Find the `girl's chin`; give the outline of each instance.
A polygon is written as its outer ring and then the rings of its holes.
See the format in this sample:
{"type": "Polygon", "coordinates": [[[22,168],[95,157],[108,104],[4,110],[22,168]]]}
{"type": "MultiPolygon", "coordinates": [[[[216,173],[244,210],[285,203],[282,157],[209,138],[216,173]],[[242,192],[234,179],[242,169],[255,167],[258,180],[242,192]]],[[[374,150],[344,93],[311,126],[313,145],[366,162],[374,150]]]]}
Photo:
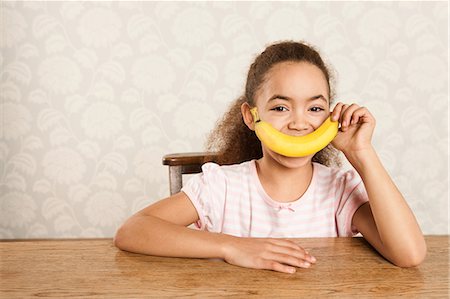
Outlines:
{"type": "Polygon", "coordinates": [[[270,152],[270,156],[281,165],[287,168],[297,168],[310,164],[312,159],[313,155],[302,157],[289,157],[278,154],[274,152],[270,152]]]}

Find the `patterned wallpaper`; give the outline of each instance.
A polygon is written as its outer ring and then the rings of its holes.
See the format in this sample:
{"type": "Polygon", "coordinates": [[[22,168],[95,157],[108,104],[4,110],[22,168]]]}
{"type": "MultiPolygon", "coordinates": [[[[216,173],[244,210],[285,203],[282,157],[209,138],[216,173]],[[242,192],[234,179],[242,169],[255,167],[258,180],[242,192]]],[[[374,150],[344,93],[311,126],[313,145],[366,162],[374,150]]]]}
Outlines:
{"type": "Polygon", "coordinates": [[[387,168],[412,207],[425,234],[448,234],[448,2],[10,2],[0,1],[0,75],[0,238],[85,237],[111,237],[125,218],[147,205],[169,194],[167,169],[161,165],[161,157],[166,153],[202,150],[206,135],[229,104],[242,93],[247,69],[253,58],[271,42],[287,39],[305,40],[317,46],[336,74],[338,100],[366,105],[378,119],[373,143],[387,168]]]}

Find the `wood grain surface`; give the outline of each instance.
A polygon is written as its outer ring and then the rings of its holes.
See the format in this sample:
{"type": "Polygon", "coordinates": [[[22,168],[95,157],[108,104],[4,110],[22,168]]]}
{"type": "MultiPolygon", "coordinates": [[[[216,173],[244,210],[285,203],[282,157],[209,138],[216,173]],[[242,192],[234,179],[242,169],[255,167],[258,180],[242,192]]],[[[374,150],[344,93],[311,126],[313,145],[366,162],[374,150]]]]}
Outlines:
{"type": "Polygon", "coordinates": [[[380,297],[449,298],[449,236],[427,236],[428,254],[423,264],[414,268],[399,268],[388,262],[373,250],[363,238],[321,238],[297,239],[299,243],[317,258],[317,263],[309,269],[300,269],[294,274],[284,274],[271,271],[247,269],[230,265],[220,260],[213,260],[157,257],[124,252],[114,247],[111,239],[55,240],[0,241],[1,265],[0,298],[62,298],[66,297],[113,298],[212,297],[259,297],[276,298],[283,297],[298,298],[307,296],[312,298],[333,297],[345,298],[354,296],[359,298],[380,297]]]}

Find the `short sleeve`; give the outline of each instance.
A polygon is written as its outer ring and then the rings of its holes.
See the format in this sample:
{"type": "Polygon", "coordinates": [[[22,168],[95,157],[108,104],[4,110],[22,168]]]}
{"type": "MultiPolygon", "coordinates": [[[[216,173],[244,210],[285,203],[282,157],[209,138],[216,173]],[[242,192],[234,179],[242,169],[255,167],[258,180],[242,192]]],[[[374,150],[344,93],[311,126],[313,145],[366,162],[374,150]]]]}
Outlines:
{"type": "Polygon", "coordinates": [[[226,191],[226,178],[219,165],[212,163],[205,163],[202,167],[202,172],[192,177],[186,183],[180,190],[186,194],[193,204],[199,216],[199,221],[195,224],[199,229],[214,232],[220,232],[222,228],[224,210],[226,191]]]}
{"type": "Polygon", "coordinates": [[[336,223],[338,236],[345,237],[350,237],[356,235],[359,231],[352,224],[353,215],[359,207],[368,201],[368,196],[364,185],[356,170],[349,170],[336,182],[341,186],[337,186],[337,190],[340,190],[338,207],[336,213],[336,223]]]}

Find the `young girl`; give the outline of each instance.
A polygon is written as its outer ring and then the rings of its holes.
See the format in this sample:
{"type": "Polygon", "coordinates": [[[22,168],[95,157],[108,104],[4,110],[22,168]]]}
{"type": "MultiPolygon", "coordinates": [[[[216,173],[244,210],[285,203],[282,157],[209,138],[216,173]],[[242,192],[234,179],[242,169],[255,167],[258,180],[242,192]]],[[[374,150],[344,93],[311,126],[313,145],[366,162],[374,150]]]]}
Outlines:
{"type": "Polygon", "coordinates": [[[282,42],[270,46],[256,58],[249,71],[244,95],[237,100],[210,136],[210,147],[219,150],[219,163],[205,163],[202,168],[203,172],[191,178],[179,193],[148,206],[131,217],[118,231],[115,237],[116,246],[126,251],[161,256],[203,258],[220,258],[231,264],[246,267],[294,273],[297,267],[308,268],[317,260],[299,244],[286,238],[353,236],[359,232],[381,254],[395,265],[408,267],[420,264],[426,255],[426,245],[421,231],[411,210],[381,163],[371,143],[375,120],[367,108],[352,104],[337,103],[332,112],[330,106],[333,96],[330,86],[330,74],[317,51],[304,43],[282,42]],[[329,146],[313,155],[302,157],[287,157],[271,150],[255,136],[255,121],[250,110],[257,107],[259,118],[283,133],[295,136],[303,136],[316,130],[329,116],[341,125],[337,135],[329,146]],[[332,166],[339,166],[336,150],[341,151],[355,170],[344,171],[332,166]],[[199,229],[187,228],[195,222],[199,229]]]}

